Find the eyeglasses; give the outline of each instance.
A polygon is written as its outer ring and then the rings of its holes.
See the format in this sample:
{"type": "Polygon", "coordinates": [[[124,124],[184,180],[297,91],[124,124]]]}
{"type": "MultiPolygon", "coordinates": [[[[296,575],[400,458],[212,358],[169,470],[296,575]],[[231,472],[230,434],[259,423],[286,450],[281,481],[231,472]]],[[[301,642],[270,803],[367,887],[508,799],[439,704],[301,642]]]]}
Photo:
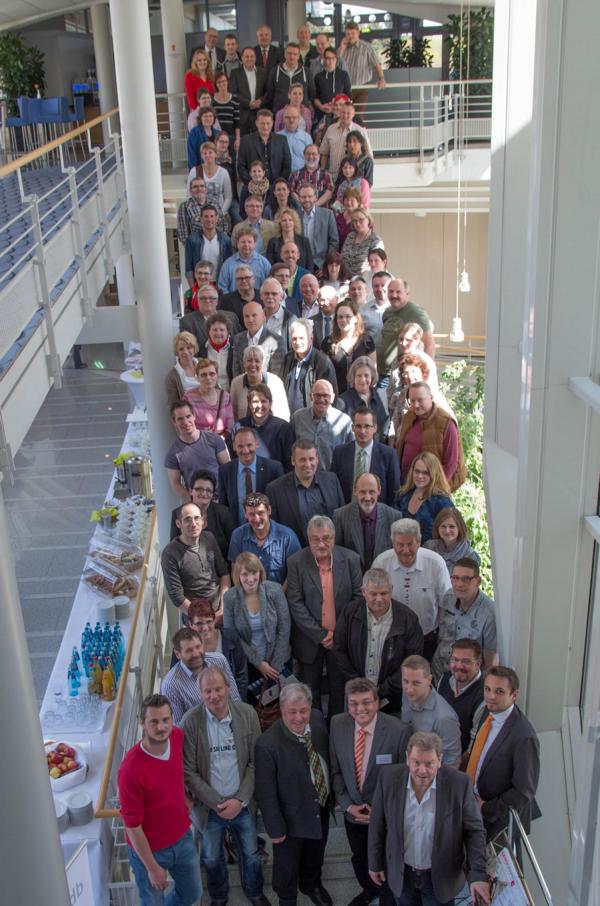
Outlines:
{"type": "Polygon", "coordinates": [[[207,497],[212,497],[215,491],[211,488],[193,487],[192,491],[200,496],[207,497]]]}
{"type": "Polygon", "coordinates": [[[464,583],[468,583],[472,581],[478,577],[474,576],[469,576],[451,575],[451,582],[464,583]]]}

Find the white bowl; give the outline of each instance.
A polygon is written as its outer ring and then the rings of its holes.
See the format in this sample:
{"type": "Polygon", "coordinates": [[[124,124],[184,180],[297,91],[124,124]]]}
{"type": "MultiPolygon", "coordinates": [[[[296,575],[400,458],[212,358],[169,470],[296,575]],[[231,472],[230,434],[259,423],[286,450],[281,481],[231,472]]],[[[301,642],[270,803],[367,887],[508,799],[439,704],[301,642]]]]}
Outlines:
{"type": "MultiPolygon", "coordinates": [[[[74,760],[80,764],[79,768],[56,779],[49,776],[52,791],[55,793],[61,793],[78,785],[84,781],[86,777],[88,768],[87,763],[80,750],[74,746],[70,746],[75,750],[74,760]]],[[[45,743],[45,752],[55,748],[61,740],[55,742],[45,743]]]]}

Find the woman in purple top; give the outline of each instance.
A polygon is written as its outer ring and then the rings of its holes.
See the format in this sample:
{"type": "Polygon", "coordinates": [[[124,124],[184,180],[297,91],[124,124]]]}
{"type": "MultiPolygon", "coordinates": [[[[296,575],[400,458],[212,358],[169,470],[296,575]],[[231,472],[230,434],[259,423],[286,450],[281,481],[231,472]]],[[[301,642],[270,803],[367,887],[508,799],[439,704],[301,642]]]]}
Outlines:
{"type": "Polygon", "coordinates": [[[206,430],[213,431],[226,440],[233,428],[234,418],[230,394],[218,386],[218,375],[216,363],[210,359],[199,359],[196,371],[199,384],[198,388],[186,392],[183,397],[191,406],[194,412],[196,427],[201,431],[206,430]]]}

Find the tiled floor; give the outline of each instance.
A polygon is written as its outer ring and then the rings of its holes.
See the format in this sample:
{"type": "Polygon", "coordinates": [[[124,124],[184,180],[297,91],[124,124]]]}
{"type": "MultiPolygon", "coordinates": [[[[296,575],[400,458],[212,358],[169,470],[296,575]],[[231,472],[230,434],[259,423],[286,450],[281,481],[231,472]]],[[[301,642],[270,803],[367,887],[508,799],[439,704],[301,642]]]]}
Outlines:
{"type": "Polygon", "coordinates": [[[103,363],[104,369],[77,370],[66,368],[63,389],[50,392],[15,458],[16,478],[14,486],[4,485],[17,577],[37,698],[41,701],[58,650],[77,586],[94,525],[89,521],[90,512],[102,503],[113,471],[112,458],[119,452],[126,428],[125,417],[130,410],[127,389],[117,376],[124,369],[122,346],[93,346],[82,352],[83,361],[103,363]]]}

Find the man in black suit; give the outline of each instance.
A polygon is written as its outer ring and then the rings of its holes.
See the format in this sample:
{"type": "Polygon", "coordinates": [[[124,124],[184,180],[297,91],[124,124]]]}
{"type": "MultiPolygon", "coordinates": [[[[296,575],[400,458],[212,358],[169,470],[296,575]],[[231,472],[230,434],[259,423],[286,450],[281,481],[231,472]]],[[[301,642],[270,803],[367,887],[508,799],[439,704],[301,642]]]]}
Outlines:
{"type": "Polygon", "coordinates": [[[273,862],[272,885],[279,898],[279,906],[296,906],[298,889],[316,906],[333,906],[332,897],[323,886],[321,876],[329,825],[330,779],[328,734],[320,712],[311,709],[311,690],[303,684],[291,683],[283,687],[280,696],[281,718],[258,739],[255,751],[255,797],[262,814],[265,827],[273,843],[273,862]]]}
{"type": "Polygon", "coordinates": [[[369,472],[378,476],[381,483],[381,502],[393,507],[396,493],[400,485],[400,473],[398,457],[394,449],[375,440],[378,429],[377,421],[372,410],[365,406],[354,411],[352,418],[352,426],[356,441],[336,447],[333,452],[331,470],[338,475],[346,503],[351,503],[355,478],[364,472],[369,472]]]}
{"type": "Polygon", "coordinates": [[[292,324],[290,331],[290,341],[292,348],[284,360],[282,380],[285,386],[289,405],[292,412],[309,405],[312,389],[316,381],[320,379],[329,380],[337,394],[337,382],[334,368],[330,359],[316,348],[313,343],[314,324],[311,319],[300,318],[292,324]]]}
{"type": "Polygon", "coordinates": [[[218,310],[234,314],[237,320],[237,328],[235,333],[239,332],[243,329],[240,325],[244,324],[243,310],[246,303],[253,301],[260,301],[260,297],[258,292],[255,287],[255,276],[251,268],[247,266],[240,265],[236,270],[235,278],[236,282],[236,290],[222,295],[218,305],[218,310]]]}
{"type": "Polygon", "coordinates": [[[486,709],[471,749],[466,771],[473,783],[488,837],[492,839],[508,826],[509,807],[516,809],[526,831],[530,830],[531,819],[540,815],[534,798],[539,778],[540,766],[539,742],[534,728],[516,704],[519,688],[519,678],[513,669],[502,666],[495,666],[487,669],[484,680],[484,697],[486,709]]]}
{"type": "Polygon", "coordinates": [[[339,669],[345,681],[366,675],[368,679],[377,684],[381,708],[390,713],[399,713],[402,706],[402,662],[412,654],[423,654],[423,635],[417,616],[405,605],[391,598],[391,583],[386,570],[370,569],[364,575],[362,582],[362,598],[355,604],[346,606],[340,614],[334,633],[334,652],[339,669]]]}
{"type": "Polygon", "coordinates": [[[418,904],[441,906],[452,902],[468,879],[472,900],[490,903],[490,888],[487,881],[485,831],[469,779],[454,769],[442,766],[442,742],[435,733],[416,732],[408,742],[406,765],[394,765],[380,773],[372,803],[368,845],[370,878],[379,888],[386,880],[399,906],[418,904]],[[464,872],[465,862],[468,866],[467,879],[464,872]]]}
{"type": "Polygon", "coordinates": [[[345,690],[348,713],[333,716],[330,728],[331,783],[336,802],[344,815],[345,828],[352,855],[352,864],[356,878],[362,890],[347,906],[367,906],[379,896],[380,906],[394,906],[394,899],[386,886],[381,890],[372,882],[368,870],[368,833],[372,799],[382,765],[401,764],[405,762],[407,743],[411,734],[408,726],[394,717],[380,712],[377,687],[371,680],[359,677],[346,682],[345,690]]]}
{"type": "Polygon", "coordinates": [[[287,139],[283,136],[272,132],[274,119],[271,111],[261,107],[256,116],[256,132],[245,135],[241,138],[238,154],[238,174],[243,183],[247,185],[250,179],[250,167],[254,161],[260,160],[264,165],[267,178],[271,184],[280,177],[289,180],[291,172],[291,156],[287,139]]]}
{"type": "Polygon", "coordinates": [[[288,422],[272,414],[273,397],[270,388],[265,384],[261,383],[249,389],[248,396],[248,407],[250,414],[239,420],[238,426],[248,426],[253,428],[259,439],[261,455],[280,462],[286,472],[291,471],[291,454],[294,438],[292,429],[288,422]]]}
{"type": "Polygon", "coordinates": [[[355,500],[334,512],[333,519],[336,529],[336,543],[356,552],[361,560],[361,566],[364,571],[370,568],[375,558],[390,547],[391,527],[398,517],[398,511],[377,501],[382,490],[379,476],[366,472],[357,477],[354,486],[355,500]]]}
{"type": "Polygon", "coordinates": [[[334,649],[334,631],[343,611],[361,601],[361,570],[358,555],[335,545],[335,529],[329,516],[312,516],[307,528],[308,546],[288,559],[288,581],[287,596],[292,625],[291,639],[292,655],[298,659],[300,679],[311,687],[315,707],[321,708],[321,690],[324,665],[326,667],[329,691],[328,718],[343,711],[343,681],[334,649]]]}
{"type": "Polygon", "coordinates": [[[461,743],[463,754],[467,751],[470,745],[473,726],[477,729],[484,704],[483,685],[483,676],[481,672],[482,650],[478,640],[465,638],[454,641],[450,661],[450,671],[443,675],[436,690],[450,705],[458,715],[461,731],[461,743]]]}
{"type": "Polygon", "coordinates": [[[335,311],[337,305],[339,301],[339,295],[337,291],[333,286],[326,285],[319,288],[317,297],[317,301],[319,308],[318,314],[311,316],[310,320],[314,322],[314,332],[313,336],[316,347],[320,348],[325,338],[331,335],[333,327],[335,311]]]}
{"type": "Polygon", "coordinates": [[[257,44],[254,48],[256,59],[256,65],[266,74],[283,60],[283,48],[272,44],[272,30],[268,25],[264,24],[259,27],[256,32],[257,44]]]}
{"type": "Polygon", "coordinates": [[[256,112],[263,106],[265,99],[266,74],[263,69],[257,68],[255,51],[250,47],[245,47],[242,52],[242,66],[232,71],[230,78],[230,90],[237,99],[240,106],[240,135],[244,136],[254,131],[256,127],[256,112]]]}
{"type": "Polygon", "coordinates": [[[233,441],[233,448],[237,458],[224,466],[220,466],[219,495],[220,503],[228,507],[237,527],[245,522],[243,500],[247,495],[257,491],[263,492],[269,482],[284,474],[282,464],[274,460],[257,456],[259,441],[252,427],[243,427],[238,430],[233,441]]]}
{"type": "MultiPolygon", "coordinates": [[[[226,559],[232,534],[235,528],[235,522],[228,507],[227,507],[213,501],[216,488],[216,477],[208,470],[198,470],[191,475],[189,491],[191,501],[198,506],[204,519],[204,529],[213,535],[224,558],[226,559]]],[[[180,530],[176,523],[178,517],[179,507],[176,507],[172,512],[170,535],[171,541],[180,534],[180,530]]]]}
{"type": "Polygon", "coordinates": [[[336,475],[318,469],[318,455],[313,443],[298,439],[292,446],[292,471],[270,483],[265,491],[271,503],[273,519],[288,526],[294,531],[303,547],[307,544],[306,526],[313,515],[330,515],[343,504],[342,492],[336,475]]]}
{"type": "Polygon", "coordinates": [[[208,56],[211,63],[213,74],[217,72],[219,63],[223,61],[225,57],[225,51],[222,49],[217,47],[219,36],[217,29],[209,27],[205,33],[205,38],[204,49],[208,56]]]}

